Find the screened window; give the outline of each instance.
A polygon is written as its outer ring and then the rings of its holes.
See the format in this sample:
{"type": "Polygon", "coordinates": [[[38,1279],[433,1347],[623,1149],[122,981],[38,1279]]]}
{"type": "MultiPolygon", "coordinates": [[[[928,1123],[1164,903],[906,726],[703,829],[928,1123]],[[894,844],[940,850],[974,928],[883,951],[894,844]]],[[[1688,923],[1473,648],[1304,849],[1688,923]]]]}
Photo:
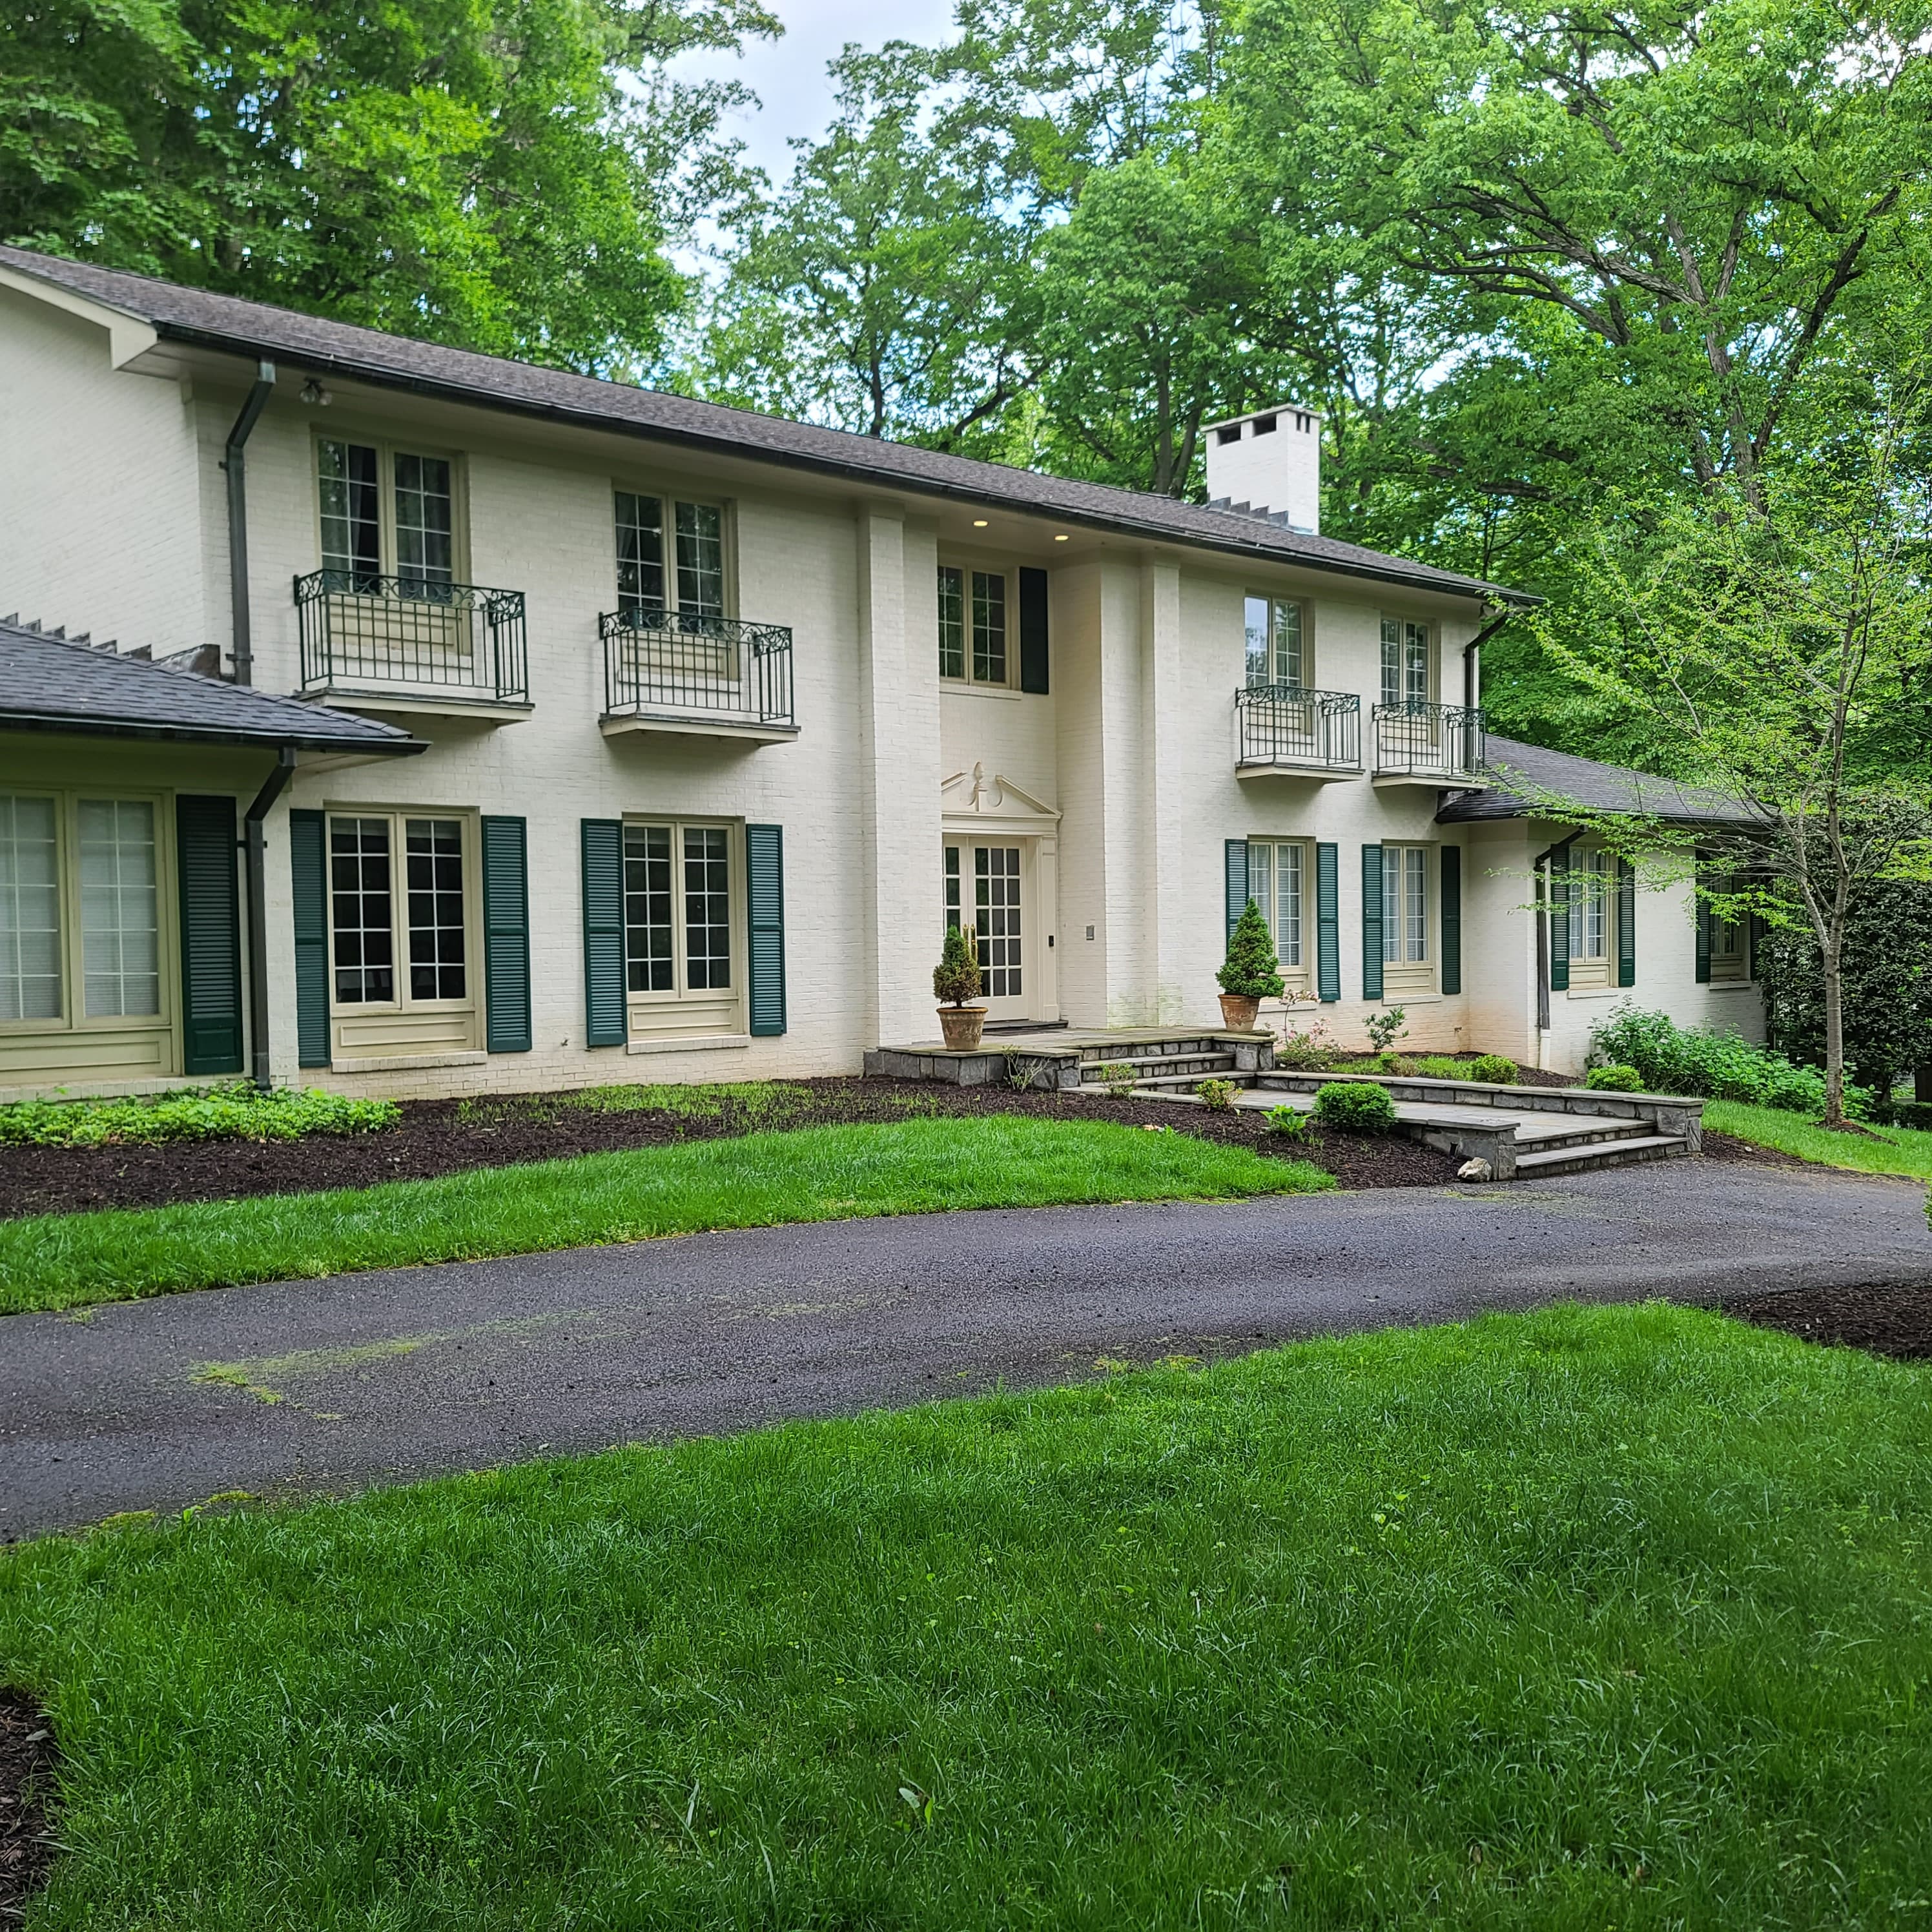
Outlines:
{"type": "Polygon", "coordinates": [[[939,672],[942,677],[1004,686],[1009,680],[1007,581],[1004,574],[943,565],[938,569],[939,672]]]}
{"type": "Polygon", "coordinates": [[[1266,920],[1275,944],[1278,961],[1286,976],[1304,970],[1306,962],[1306,894],[1307,868],[1305,846],[1300,842],[1250,842],[1248,846],[1249,892],[1266,920]]]}
{"type": "Polygon", "coordinates": [[[1613,931],[1612,909],[1615,862],[1611,855],[1594,850],[1573,854],[1569,869],[1568,952],[1571,963],[1604,961],[1608,958],[1613,931]]]}
{"type": "Polygon", "coordinates": [[[338,1008],[462,1001],[469,997],[466,825],[462,819],[380,814],[332,815],[328,824],[333,996],[338,1008]],[[402,890],[398,892],[395,867],[400,856],[402,890]]]}
{"type": "Polygon", "coordinates": [[[624,828],[626,952],[628,988],[634,994],[677,994],[729,990],[733,986],[731,833],[724,826],[629,822],[624,828]]]}
{"type": "Polygon", "coordinates": [[[88,1018],[157,1015],[160,1012],[159,909],[154,806],[148,801],[81,800],[77,805],[84,1010],[88,1018]]]}
{"type": "Polygon", "coordinates": [[[1430,696],[1430,657],[1428,626],[1408,620],[1384,617],[1381,622],[1381,701],[1385,705],[1427,704],[1430,696]]]}
{"type": "Polygon", "coordinates": [[[1307,680],[1304,648],[1304,610],[1300,603],[1291,600],[1251,596],[1244,600],[1244,618],[1247,683],[1251,686],[1274,685],[1305,688],[1307,680]]]}
{"type": "Polygon", "coordinates": [[[405,596],[435,599],[445,596],[453,581],[456,563],[454,467],[448,458],[332,439],[321,439],[316,445],[322,568],[346,576],[350,588],[374,592],[385,573],[396,575],[405,596]]]}
{"type": "Polygon", "coordinates": [[[63,1012],[57,802],[51,797],[0,794],[0,1021],[59,1020],[63,1012]]]}
{"type": "Polygon", "coordinates": [[[724,518],[722,508],[712,504],[661,498],[620,490],[614,495],[619,606],[629,623],[640,628],[660,625],[674,617],[686,627],[697,628],[725,615],[724,518]]]}
{"type": "Polygon", "coordinates": [[[1430,960],[1430,909],[1429,848],[1386,844],[1383,849],[1383,958],[1384,964],[1424,964],[1430,960]]]}

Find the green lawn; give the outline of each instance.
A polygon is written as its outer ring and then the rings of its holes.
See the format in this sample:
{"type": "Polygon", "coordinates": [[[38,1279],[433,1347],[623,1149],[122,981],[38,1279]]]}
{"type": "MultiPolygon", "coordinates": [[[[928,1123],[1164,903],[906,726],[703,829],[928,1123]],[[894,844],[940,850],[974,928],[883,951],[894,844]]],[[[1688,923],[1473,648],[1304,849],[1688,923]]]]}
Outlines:
{"type": "Polygon", "coordinates": [[[1813,1162],[1876,1173],[1900,1174],[1932,1181],[1932,1132],[1893,1126],[1876,1126],[1862,1134],[1830,1131],[1802,1115],[1790,1112],[1713,1100],[1705,1103],[1704,1126],[1813,1162]]]}
{"type": "Polygon", "coordinates": [[[58,1834],[69,1850],[30,1926],[359,1928],[1168,1927],[1923,1928],[1932,1904],[1932,1374],[1656,1306],[1548,1313],[1305,1346],[1226,1364],[483,1474],[318,1507],[120,1528],[0,1556],[0,1673],[47,1701],[70,1761],[58,1834]]]}
{"type": "Polygon", "coordinates": [[[1130,1199],[1226,1198],[1326,1190],[1334,1180],[1320,1170],[1176,1132],[994,1114],[800,1130],[485,1170],[362,1189],[140,1210],[44,1216],[0,1222],[0,1313],[54,1308],[230,1283],[317,1276],[362,1268],[522,1253],[702,1230],[953,1209],[1130,1199]]]}

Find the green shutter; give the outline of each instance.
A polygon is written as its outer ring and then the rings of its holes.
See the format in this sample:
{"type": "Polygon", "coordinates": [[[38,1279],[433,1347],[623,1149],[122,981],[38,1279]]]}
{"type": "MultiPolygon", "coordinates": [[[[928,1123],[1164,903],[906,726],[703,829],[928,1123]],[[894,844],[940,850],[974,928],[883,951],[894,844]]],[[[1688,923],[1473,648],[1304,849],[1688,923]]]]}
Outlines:
{"type": "Polygon", "coordinates": [[[1712,979],[1712,919],[1711,907],[1700,890],[1706,878],[1706,854],[1700,851],[1696,854],[1694,880],[1695,924],[1695,978],[1697,983],[1708,983],[1712,979]]]}
{"type": "Polygon", "coordinates": [[[1250,895],[1247,841],[1229,839],[1224,842],[1224,900],[1226,937],[1231,939],[1237,923],[1246,906],[1250,895]]]}
{"type": "Polygon", "coordinates": [[[1446,996],[1461,993],[1462,850],[1456,846],[1444,846],[1440,851],[1441,992],[1446,996]]]}
{"type": "Polygon", "coordinates": [[[782,827],[774,825],[748,824],[746,829],[748,942],[749,1031],[755,1036],[783,1035],[787,1028],[782,827]]]}
{"type": "Polygon", "coordinates": [[[526,821],[520,817],[484,816],[481,821],[482,881],[484,928],[486,1046],[490,1052],[527,1052],[532,1049],[532,1036],[526,854],[526,821]]]}
{"type": "Polygon", "coordinates": [[[1636,896],[1634,864],[1626,858],[1619,857],[1617,862],[1617,909],[1618,984],[1620,988],[1631,988],[1636,982],[1636,896]]]}
{"type": "Polygon", "coordinates": [[[236,805],[232,797],[183,795],[176,800],[176,838],[182,962],[183,1071],[190,1076],[238,1072],[244,1067],[236,805]]]}
{"type": "Polygon", "coordinates": [[[1570,845],[1567,843],[1555,850],[1550,861],[1550,986],[1552,991],[1566,991],[1569,985],[1569,952],[1570,845]]]}
{"type": "Polygon", "coordinates": [[[331,1062],[328,1001],[328,948],[324,814],[317,810],[290,810],[288,818],[294,925],[298,1063],[302,1067],[327,1066],[331,1062]]]}
{"type": "Polygon", "coordinates": [[[1381,1001],[1384,994],[1383,873],[1383,848],[1379,843],[1365,844],[1362,850],[1362,975],[1364,999],[1372,1001],[1381,1001]]]}
{"type": "Polygon", "coordinates": [[[1340,994],[1339,929],[1339,869],[1337,845],[1331,842],[1318,842],[1316,847],[1317,992],[1322,1002],[1338,1002],[1340,994]]]}
{"type": "Polygon", "coordinates": [[[627,1036],[627,1010],[624,946],[622,834],[620,821],[586,819],[581,821],[584,958],[586,1004],[586,1044],[591,1047],[624,1045],[627,1036]]]}
{"type": "Polygon", "coordinates": [[[1047,694],[1049,688],[1049,660],[1048,620],[1048,575],[1043,569],[1023,568],[1018,571],[1018,614],[1020,650],[1020,688],[1024,693],[1047,694]]]}

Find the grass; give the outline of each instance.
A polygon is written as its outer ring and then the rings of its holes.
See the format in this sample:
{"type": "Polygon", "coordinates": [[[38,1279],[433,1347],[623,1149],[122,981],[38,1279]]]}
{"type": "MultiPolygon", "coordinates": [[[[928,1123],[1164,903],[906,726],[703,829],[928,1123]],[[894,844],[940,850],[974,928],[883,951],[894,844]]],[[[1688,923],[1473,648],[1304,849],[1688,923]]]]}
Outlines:
{"type": "Polygon", "coordinates": [[[1864,1132],[1835,1132],[1790,1112],[1738,1102],[1714,1100],[1705,1102],[1703,1126],[1812,1162],[1874,1173],[1900,1174],[1932,1182],[1932,1132],[1889,1126],[1870,1126],[1864,1132]]]}
{"type": "Polygon", "coordinates": [[[49,1704],[69,1762],[56,1828],[67,1851],[30,1925],[436,1931],[536,1927],[1535,1928],[1924,1927],[1932,1907],[1932,1374],[1653,1305],[1543,1314],[1306,1345],[1234,1363],[483,1474],[305,1508],[118,1527],[0,1557],[0,1672],[49,1704]]]}
{"type": "Polygon", "coordinates": [[[1317,1191],[1334,1184],[1321,1170],[1172,1132],[1154,1134],[1112,1124],[988,1116],[821,1127],[487,1169],[376,1186],[152,1208],[43,1216],[0,1222],[0,1313],[52,1309],[232,1283],[317,1276],[360,1269],[530,1252],[704,1230],[972,1208],[1036,1206],[1079,1202],[1218,1198],[1317,1191]]]}

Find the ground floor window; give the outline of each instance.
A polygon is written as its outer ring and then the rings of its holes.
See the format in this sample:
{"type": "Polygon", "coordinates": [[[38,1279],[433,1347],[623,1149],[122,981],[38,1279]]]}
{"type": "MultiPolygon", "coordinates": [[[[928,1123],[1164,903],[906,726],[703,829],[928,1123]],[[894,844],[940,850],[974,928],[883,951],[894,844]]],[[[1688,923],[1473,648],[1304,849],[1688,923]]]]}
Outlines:
{"type": "Polygon", "coordinates": [[[1573,988],[1610,984],[1616,943],[1616,860],[1612,854],[1596,849],[1572,850],[1568,868],[1568,946],[1570,984],[1573,988]]]}
{"type": "Polygon", "coordinates": [[[164,1002],[160,814],[154,799],[51,792],[0,793],[0,1022],[60,1025],[98,1020],[160,1016],[164,1002]]]}
{"type": "Polygon", "coordinates": [[[667,822],[626,822],[623,837],[626,950],[628,988],[631,993],[676,998],[692,993],[716,994],[733,987],[733,863],[730,831],[724,826],[667,822]]]}
{"type": "Polygon", "coordinates": [[[1382,932],[1383,958],[1384,965],[1424,965],[1430,961],[1430,848],[1426,847],[1384,845],[1382,872],[1383,908],[1382,932]]]}
{"type": "Polygon", "coordinates": [[[1311,866],[1308,846],[1301,841],[1250,839],[1248,844],[1248,892],[1270,928],[1282,977],[1292,991],[1306,986],[1312,935],[1308,913],[1311,866]]]}
{"type": "Polygon", "coordinates": [[[460,817],[367,812],[331,814],[328,823],[333,998],[338,1008],[404,1007],[464,1002],[470,997],[468,888],[468,821],[460,817]]]}

